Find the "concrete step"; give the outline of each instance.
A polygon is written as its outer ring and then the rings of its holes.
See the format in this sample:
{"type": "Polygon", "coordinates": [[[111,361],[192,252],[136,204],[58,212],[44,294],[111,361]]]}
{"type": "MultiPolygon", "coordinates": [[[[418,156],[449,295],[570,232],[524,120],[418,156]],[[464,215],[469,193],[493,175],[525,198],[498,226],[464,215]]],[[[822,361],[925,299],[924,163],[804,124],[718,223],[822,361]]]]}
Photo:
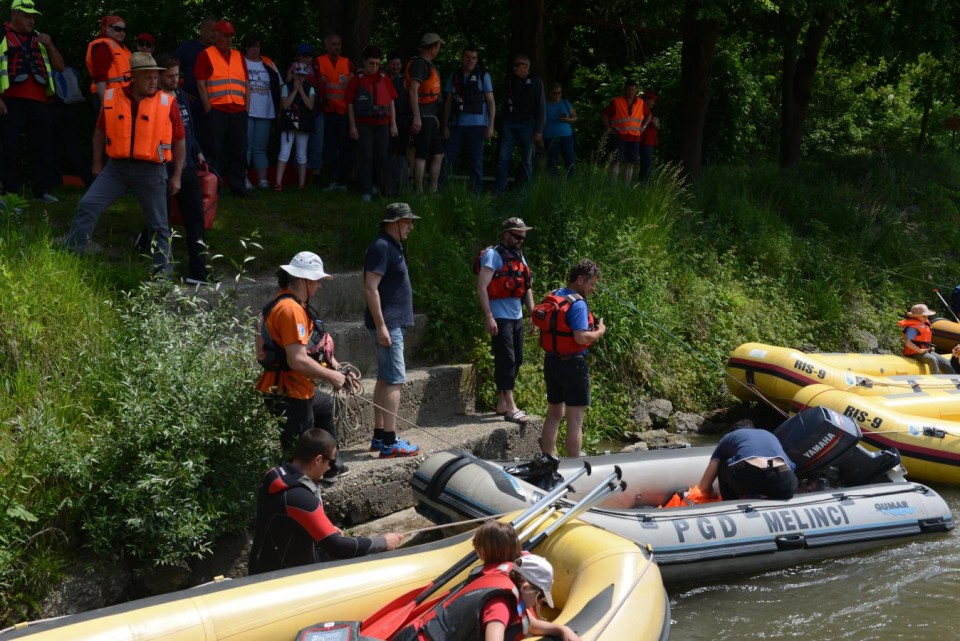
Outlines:
{"type": "Polygon", "coordinates": [[[462,449],[486,459],[530,458],[537,452],[542,425],[538,417],[534,417],[526,426],[518,426],[492,414],[478,415],[473,413],[436,422],[420,422],[422,429],[399,427],[400,436],[420,444],[420,455],[408,458],[380,459],[378,455],[367,451],[368,443],[342,447],[342,455],[351,472],[331,486],[323,486],[324,509],[333,522],[343,528],[364,523],[413,507],[415,503],[409,481],[424,458],[433,453],[449,449],[462,449]]]}
{"type": "MultiPolygon", "coordinates": [[[[427,426],[471,413],[474,408],[474,387],[472,366],[460,364],[408,369],[406,382],[402,391],[397,430],[401,437],[417,443],[421,433],[414,426],[427,426]]],[[[344,399],[346,415],[339,417],[340,443],[345,446],[356,444],[368,445],[372,434],[374,422],[373,392],[375,384],[375,376],[364,376],[361,380],[365,391],[355,399],[344,399]]]]}
{"type": "MultiPolygon", "coordinates": [[[[324,322],[326,329],[334,339],[336,357],[341,363],[348,362],[357,367],[367,376],[373,376],[376,371],[376,356],[374,342],[363,322],[361,311],[360,320],[348,320],[324,322]]],[[[404,342],[404,353],[407,364],[416,364],[425,341],[428,319],[425,314],[414,314],[415,326],[408,328],[404,342]]]]}
{"type": "MultiPolygon", "coordinates": [[[[321,290],[311,298],[311,304],[324,321],[362,319],[366,306],[363,290],[363,277],[361,271],[332,274],[333,279],[324,281],[321,290]]],[[[242,282],[236,286],[237,305],[240,310],[246,308],[252,310],[254,317],[277,291],[277,282],[275,277],[242,282]]]]}

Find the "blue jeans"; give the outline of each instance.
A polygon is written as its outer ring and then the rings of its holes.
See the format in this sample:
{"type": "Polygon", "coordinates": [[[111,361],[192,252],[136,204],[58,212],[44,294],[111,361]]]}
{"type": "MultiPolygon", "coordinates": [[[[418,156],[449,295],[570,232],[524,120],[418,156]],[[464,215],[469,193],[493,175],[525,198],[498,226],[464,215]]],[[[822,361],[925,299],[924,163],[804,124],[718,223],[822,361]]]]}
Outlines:
{"type": "Polygon", "coordinates": [[[445,145],[445,163],[447,174],[452,174],[462,147],[466,149],[469,155],[470,171],[470,188],[475,191],[480,191],[484,174],[483,161],[483,148],[487,126],[460,126],[455,124],[450,127],[450,135],[445,145]]]}
{"type": "Polygon", "coordinates": [[[377,341],[377,334],[376,329],[368,329],[374,341],[378,367],[377,380],[381,380],[387,385],[402,385],[406,380],[405,374],[404,343],[406,328],[389,328],[391,347],[383,347],[377,341]]]}
{"type": "Polygon", "coordinates": [[[560,154],[562,153],[566,170],[566,176],[573,176],[575,163],[575,145],[573,136],[562,136],[564,137],[548,138],[544,138],[544,145],[547,150],[548,156],[548,168],[550,175],[555,177],[557,174],[557,167],[560,154]]]}
{"type": "Polygon", "coordinates": [[[248,117],[247,122],[247,137],[248,141],[246,158],[247,166],[256,169],[264,169],[268,167],[267,148],[271,129],[272,119],[252,117],[248,117]]]}
{"type": "Polygon", "coordinates": [[[509,169],[510,160],[514,147],[519,144],[521,152],[521,163],[526,183],[530,183],[532,179],[535,123],[533,119],[516,122],[508,120],[504,121],[502,129],[502,137],[497,166],[496,193],[501,194],[505,191],[509,169]]]}
{"type": "Polygon", "coordinates": [[[308,150],[308,166],[313,171],[319,171],[322,166],[323,157],[322,155],[324,143],[324,112],[316,114],[315,123],[315,132],[310,135],[308,150]]]}

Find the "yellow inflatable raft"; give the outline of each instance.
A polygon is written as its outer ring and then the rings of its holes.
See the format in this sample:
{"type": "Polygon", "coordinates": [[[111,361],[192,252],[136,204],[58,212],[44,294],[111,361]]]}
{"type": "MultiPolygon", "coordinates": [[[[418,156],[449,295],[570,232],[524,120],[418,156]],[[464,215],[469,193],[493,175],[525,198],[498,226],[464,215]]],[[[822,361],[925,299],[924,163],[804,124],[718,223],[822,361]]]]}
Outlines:
{"type": "MultiPolygon", "coordinates": [[[[426,585],[471,551],[471,532],[451,539],[359,560],[299,568],[213,584],[82,614],[25,625],[0,633],[0,641],[24,638],[40,641],[294,641],[299,630],[320,622],[364,619],[399,596],[426,585]]],[[[571,625],[583,639],[613,641],[666,640],[670,622],[669,605],[658,568],[645,548],[622,537],[576,520],[562,526],[535,551],[549,558],[555,569],[553,620],[571,625]]],[[[548,519],[540,528],[545,530],[553,521],[548,519]]]]}
{"type": "Polygon", "coordinates": [[[800,411],[809,407],[825,407],[854,419],[862,430],[864,442],[880,449],[896,448],[900,453],[908,475],[911,479],[929,482],[960,484],[960,423],[936,418],[928,418],[907,414],[897,410],[904,405],[899,403],[903,399],[869,397],[819,384],[807,386],[799,390],[792,401],[791,410],[800,411]]]}
{"type": "Polygon", "coordinates": [[[783,409],[788,409],[794,396],[805,386],[821,384],[863,396],[880,396],[931,391],[960,391],[960,375],[930,375],[923,364],[913,359],[895,355],[849,354],[810,354],[794,349],[755,343],[745,343],[737,348],[728,360],[726,368],[727,374],[734,379],[726,383],[732,394],[744,401],[759,401],[761,396],[783,409]]]}
{"type": "Polygon", "coordinates": [[[960,344],[960,323],[955,322],[944,318],[935,318],[931,320],[932,330],[932,341],[940,352],[949,353],[955,345],[960,344]]]}

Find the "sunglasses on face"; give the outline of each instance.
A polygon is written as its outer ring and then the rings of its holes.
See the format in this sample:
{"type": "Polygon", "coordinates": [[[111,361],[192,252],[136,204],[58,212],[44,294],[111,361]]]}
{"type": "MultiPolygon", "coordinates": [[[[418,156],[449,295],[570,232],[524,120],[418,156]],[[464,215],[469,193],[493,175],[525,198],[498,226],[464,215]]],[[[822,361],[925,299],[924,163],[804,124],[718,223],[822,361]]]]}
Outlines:
{"type": "Polygon", "coordinates": [[[510,236],[519,242],[521,242],[525,241],[526,237],[523,235],[517,234],[513,232],[508,232],[509,236],[510,236]]]}
{"type": "Polygon", "coordinates": [[[115,31],[120,32],[125,32],[127,27],[123,26],[118,26],[114,25],[110,27],[110,28],[115,31]]]}

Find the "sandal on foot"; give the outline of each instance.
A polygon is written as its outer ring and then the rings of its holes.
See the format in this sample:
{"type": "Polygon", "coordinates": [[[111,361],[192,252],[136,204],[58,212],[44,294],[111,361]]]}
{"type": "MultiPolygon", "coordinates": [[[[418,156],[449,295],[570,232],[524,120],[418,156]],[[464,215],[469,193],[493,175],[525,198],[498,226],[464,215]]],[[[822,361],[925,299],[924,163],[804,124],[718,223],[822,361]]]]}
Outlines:
{"type": "Polygon", "coordinates": [[[518,409],[514,412],[509,414],[504,414],[504,420],[521,425],[525,425],[529,421],[529,417],[523,411],[518,409]]]}

